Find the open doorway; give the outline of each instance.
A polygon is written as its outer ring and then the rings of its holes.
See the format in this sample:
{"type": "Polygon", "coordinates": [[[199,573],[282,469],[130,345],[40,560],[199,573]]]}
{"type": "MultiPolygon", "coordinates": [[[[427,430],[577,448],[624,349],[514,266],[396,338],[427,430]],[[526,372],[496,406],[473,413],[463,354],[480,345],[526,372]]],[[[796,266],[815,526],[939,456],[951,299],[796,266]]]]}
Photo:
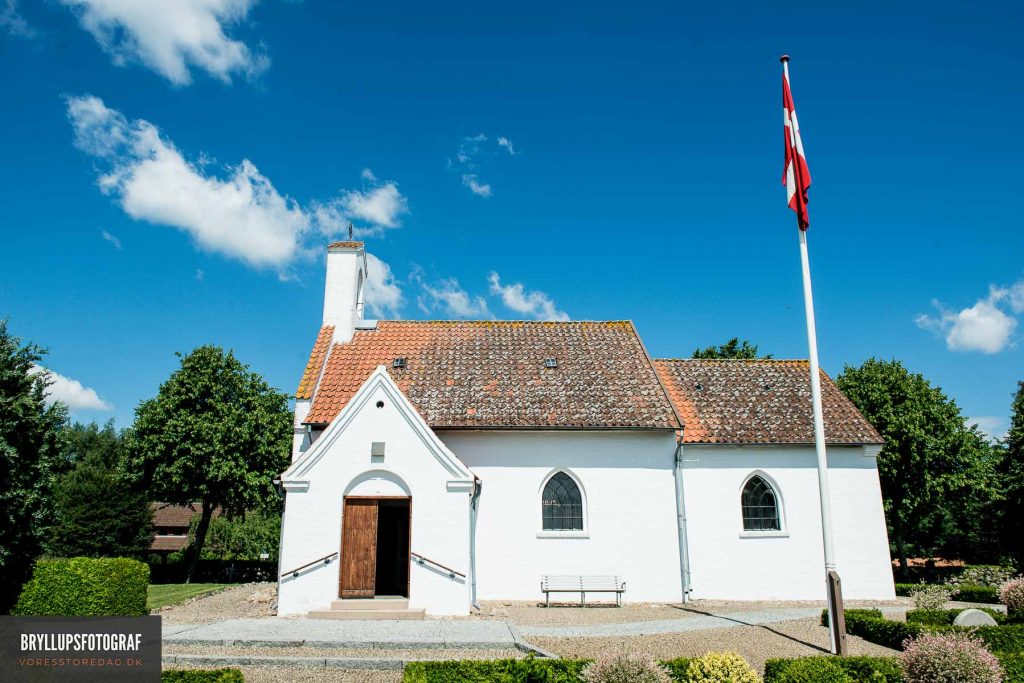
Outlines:
{"type": "Polygon", "coordinates": [[[411,498],[381,498],[347,497],[344,502],[339,595],[343,598],[370,598],[378,596],[397,596],[408,597],[409,589],[411,498]]]}

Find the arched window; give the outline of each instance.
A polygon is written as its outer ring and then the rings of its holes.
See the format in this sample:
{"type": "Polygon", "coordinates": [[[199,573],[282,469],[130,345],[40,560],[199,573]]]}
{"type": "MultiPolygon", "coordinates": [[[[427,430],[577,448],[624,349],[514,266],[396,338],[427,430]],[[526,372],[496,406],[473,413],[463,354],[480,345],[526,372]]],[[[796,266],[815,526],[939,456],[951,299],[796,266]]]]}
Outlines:
{"type": "Polygon", "coordinates": [[[780,515],[776,493],[770,484],[762,476],[754,475],[747,482],[742,490],[741,499],[743,526],[744,531],[781,531],[780,515]]]}
{"type": "Polygon", "coordinates": [[[542,499],[542,508],[543,530],[548,531],[583,531],[583,511],[582,496],[579,488],[575,481],[567,474],[563,472],[557,472],[548,481],[544,489],[542,499]]]}

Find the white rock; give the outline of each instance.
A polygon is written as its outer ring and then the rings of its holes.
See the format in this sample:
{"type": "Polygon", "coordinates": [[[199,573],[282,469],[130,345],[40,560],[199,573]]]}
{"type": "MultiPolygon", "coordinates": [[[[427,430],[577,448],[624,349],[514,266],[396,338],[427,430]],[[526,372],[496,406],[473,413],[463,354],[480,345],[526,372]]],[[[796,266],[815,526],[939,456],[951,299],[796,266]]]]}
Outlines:
{"type": "Polygon", "coordinates": [[[996,626],[997,622],[987,613],[978,609],[970,608],[958,614],[952,623],[956,626],[966,626],[970,627],[977,626],[996,626]]]}

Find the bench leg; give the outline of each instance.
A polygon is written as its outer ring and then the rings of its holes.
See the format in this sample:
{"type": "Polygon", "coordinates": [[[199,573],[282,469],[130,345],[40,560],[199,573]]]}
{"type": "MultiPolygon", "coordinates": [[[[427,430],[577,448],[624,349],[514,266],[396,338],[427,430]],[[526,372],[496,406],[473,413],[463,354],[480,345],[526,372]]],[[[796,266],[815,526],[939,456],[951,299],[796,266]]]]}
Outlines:
{"type": "Polygon", "coordinates": [[[550,592],[546,592],[546,602],[545,606],[548,607],[550,606],[550,592]]]}
{"type": "Polygon", "coordinates": [[[581,606],[584,607],[586,606],[585,597],[586,593],[585,592],[581,592],[581,606]]]}

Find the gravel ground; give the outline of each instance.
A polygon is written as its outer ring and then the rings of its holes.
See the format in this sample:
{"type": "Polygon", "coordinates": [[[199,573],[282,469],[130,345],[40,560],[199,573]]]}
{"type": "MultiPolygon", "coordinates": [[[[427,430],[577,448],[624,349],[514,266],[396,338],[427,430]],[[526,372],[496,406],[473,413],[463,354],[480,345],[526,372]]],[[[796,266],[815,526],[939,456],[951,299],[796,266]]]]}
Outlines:
{"type": "Polygon", "coordinates": [[[399,671],[346,670],[334,669],[319,669],[284,667],[236,667],[242,670],[246,683],[401,683],[403,674],[399,671]]]}
{"type": "Polygon", "coordinates": [[[191,655],[285,656],[325,658],[330,657],[415,660],[492,659],[524,658],[526,654],[516,649],[467,649],[445,648],[416,648],[412,649],[390,648],[339,648],[300,646],[299,647],[203,646],[172,644],[165,644],[162,649],[164,655],[186,654],[191,655]]]}
{"type": "MultiPolygon", "coordinates": [[[[446,619],[475,619],[508,621],[518,626],[581,626],[649,621],[678,620],[709,614],[722,615],[735,612],[748,612],[769,609],[804,607],[825,608],[825,601],[721,601],[699,600],[685,604],[647,603],[627,603],[620,608],[602,605],[584,607],[563,603],[548,608],[535,602],[495,601],[481,601],[479,613],[475,611],[468,617],[446,617],[446,619]]],[[[894,601],[851,601],[846,604],[847,608],[876,607],[900,607],[911,604],[908,598],[894,601]]]]}
{"type": "MultiPolygon", "coordinates": [[[[530,643],[564,657],[593,657],[622,650],[648,653],[657,659],[669,659],[682,656],[699,656],[712,651],[736,650],[763,674],[764,661],[776,657],[794,657],[821,654],[828,651],[829,637],[827,628],[820,626],[818,620],[811,618],[760,626],[750,626],[658,635],[608,638],[560,638],[530,637],[530,643]]],[[[895,651],[868,642],[856,637],[848,636],[850,653],[856,655],[894,655],[895,651]]]]}
{"type": "Polygon", "coordinates": [[[266,582],[240,585],[212,594],[191,599],[182,603],[165,607],[152,613],[160,616],[169,623],[204,623],[239,618],[253,618],[274,616],[273,606],[277,601],[277,583],[266,582]]]}

